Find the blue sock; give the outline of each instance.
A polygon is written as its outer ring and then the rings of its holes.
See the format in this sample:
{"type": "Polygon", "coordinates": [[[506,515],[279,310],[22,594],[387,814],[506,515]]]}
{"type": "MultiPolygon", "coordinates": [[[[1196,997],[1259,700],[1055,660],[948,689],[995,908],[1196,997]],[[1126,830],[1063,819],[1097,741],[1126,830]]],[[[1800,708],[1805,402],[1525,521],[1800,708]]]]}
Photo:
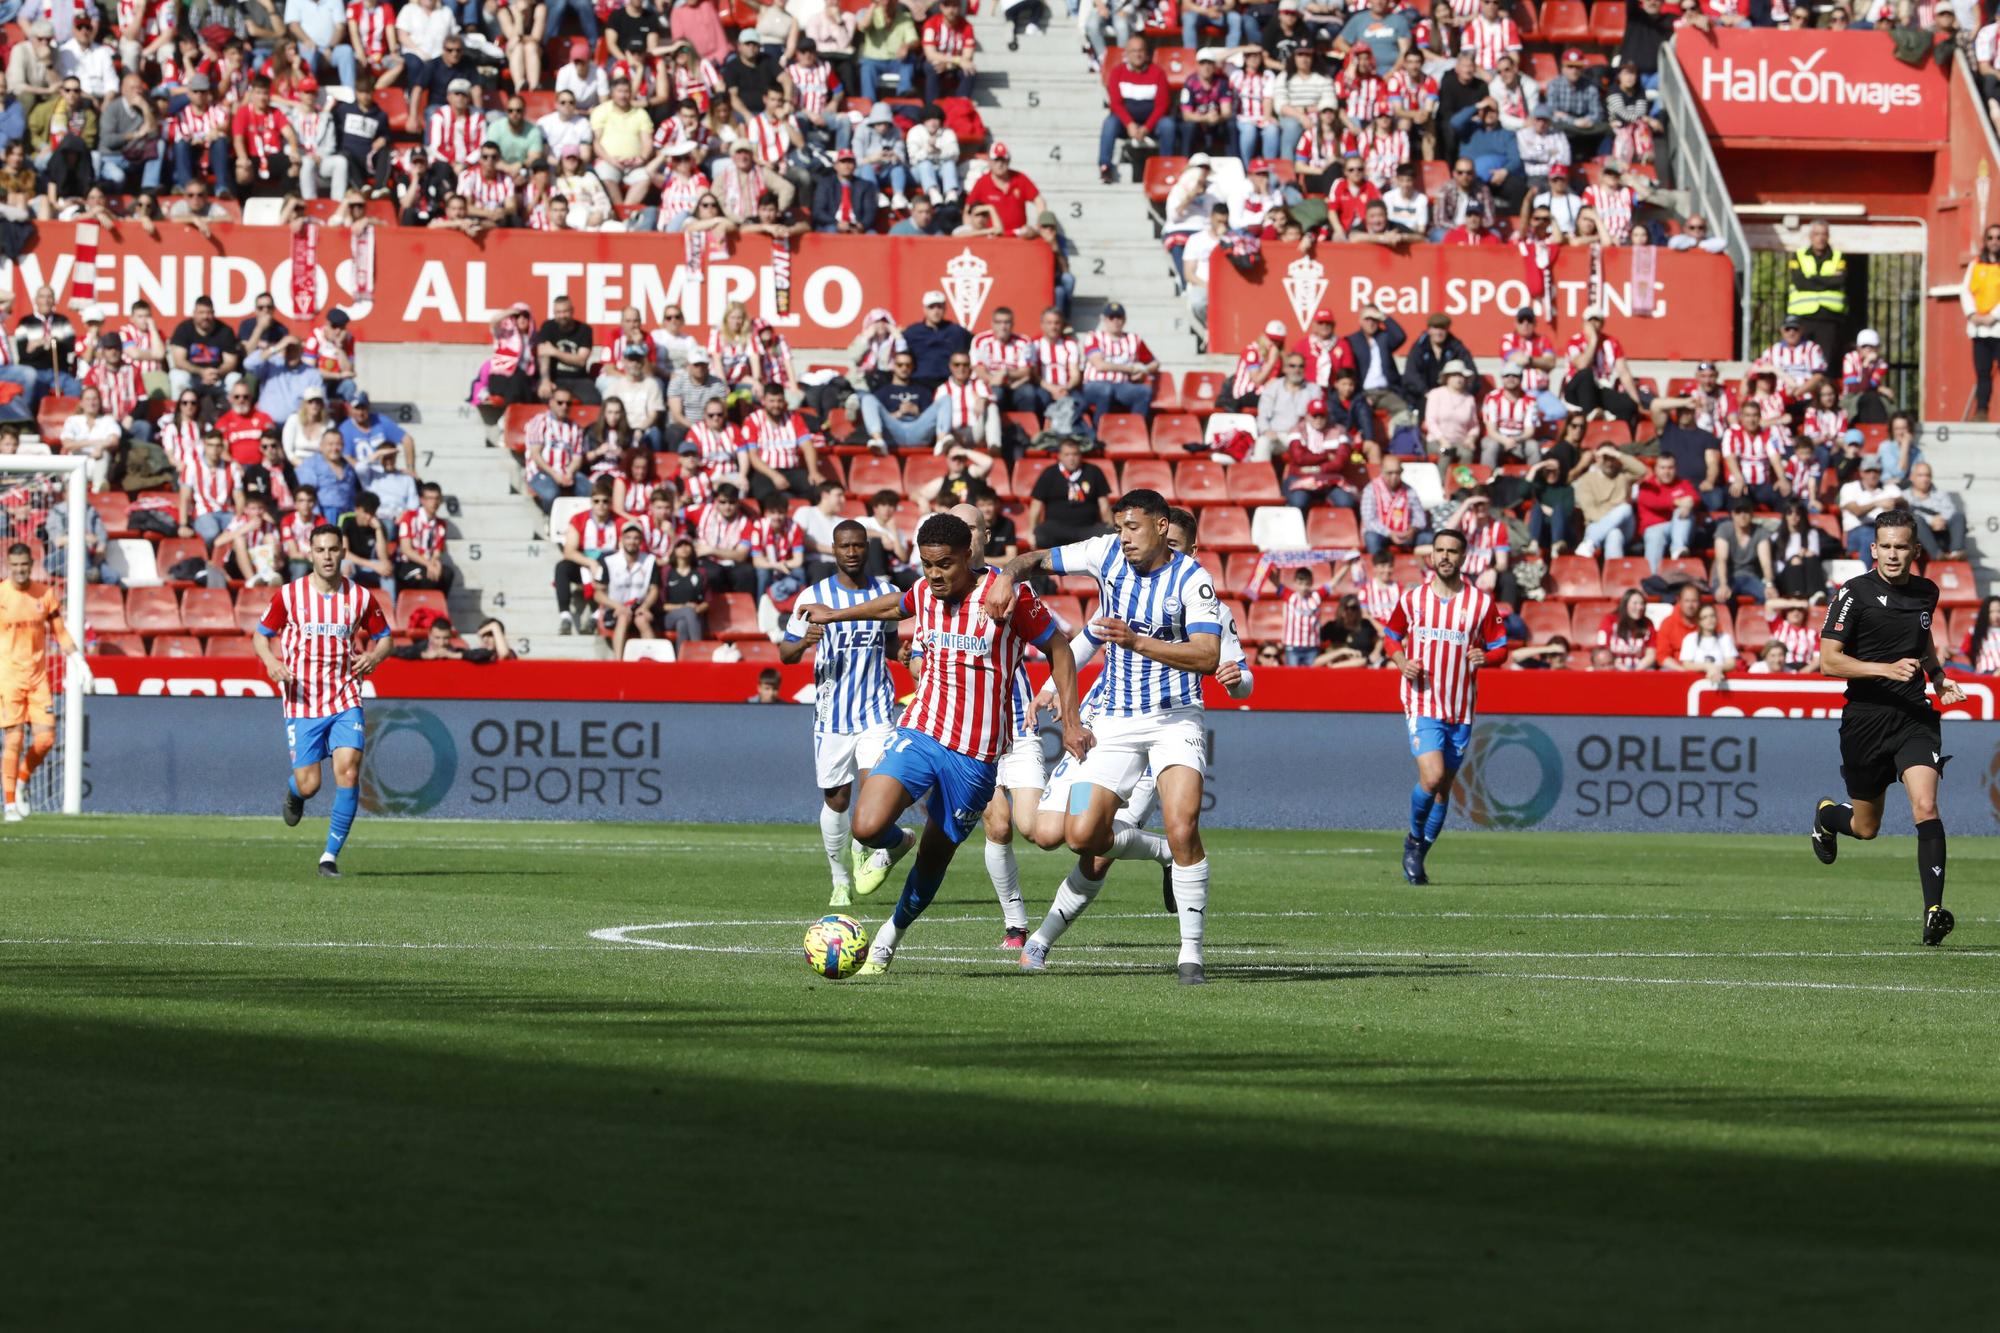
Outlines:
{"type": "Polygon", "coordinates": [[[1436,798],[1426,821],[1423,840],[1427,845],[1435,842],[1440,834],[1449,810],[1449,796],[1436,798]]]}
{"type": "Polygon", "coordinates": [[[906,929],[928,906],[941,886],[944,875],[943,869],[928,873],[918,864],[913,863],[892,918],[898,930],[906,929]]]}
{"type": "Polygon", "coordinates": [[[1435,803],[1431,793],[1420,784],[1413,786],[1410,798],[1410,838],[1422,842],[1435,803]]]}
{"type": "Polygon", "coordinates": [[[302,800],[304,799],[297,782],[296,775],[288,776],[288,788],[291,795],[302,800]]]}
{"type": "Polygon", "coordinates": [[[329,831],[325,847],[325,855],[337,858],[349,833],[358,810],[359,792],[357,786],[337,786],[332,806],[329,831]]]}
{"type": "Polygon", "coordinates": [[[902,829],[898,824],[891,822],[883,827],[873,838],[865,838],[855,835],[855,841],[876,850],[892,850],[901,844],[904,835],[902,829]]]}

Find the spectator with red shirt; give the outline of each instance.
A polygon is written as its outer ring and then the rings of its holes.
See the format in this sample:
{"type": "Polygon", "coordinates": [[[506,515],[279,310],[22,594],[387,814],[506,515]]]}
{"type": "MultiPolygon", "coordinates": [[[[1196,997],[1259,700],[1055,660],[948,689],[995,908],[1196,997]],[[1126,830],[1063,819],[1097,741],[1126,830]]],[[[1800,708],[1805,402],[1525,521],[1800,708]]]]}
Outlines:
{"type": "Polygon", "coordinates": [[[1842,359],[1842,407],[1852,422],[1873,424],[1887,421],[1892,407],[1882,390],[1888,367],[1880,352],[1880,335],[1874,328],[1864,328],[1857,334],[1854,348],[1842,359]]]}
{"type": "Polygon", "coordinates": [[[236,193],[239,198],[290,194],[292,177],[300,152],[298,139],[285,113],[271,104],[271,80],[261,75],[251,79],[247,98],[232,116],[230,129],[236,193]]]}
{"type": "Polygon", "coordinates": [[[1462,224],[1445,232],[1441,240],[1441,244],[1465,246],[1500,246],[1505,244],[1501,237],[1487,227],[1485,215],[1478,211],[1467,211],[1462,224]]]}
{"type": "Polygon", "coordinates": [[[1153,143],[1156,134],[1160,155],[1173,155],[1177,127],[1167,114],[1172,104],[1172,93],[1166,73],[1152,63],[1145,38],[1136,34],[1125,42],[1122,62],[1112,66],[1104,77],[1110,110],[1101,127],[1099,149],[1099,176],[1107,185],[1115,180],[1114,160],[1118,142],[1123,138],[1144,147],[1153,143]]]}
{"type": "Polygon", "coordinates": [[[1701,586],[1697,583],[1682,583],[1677,590],[1674,609],[1656,626],[1656,646],[1660,661],[1665,662],[1679,660],[1682,641],[1698,630],[1700,613],[1703,603],[1701,586]]]}
{"type": "Polygon", "coordinates": [[[216,420],[215,426],[223,435],[228,455],[234,462],[246,466],[258,463],[262,456],[261,443],[264,432],[275,424],[271,416],[258,409],[248,383],[240,381],[229,388],[228,397],[229,408],[216,420]]]}
{"type": "Polygon", "coordinates": [[[1656,460],[1652,475],[1640,479],[1633,498],[1641,541],[1650,572],[1657,574],[1663,557],[1679,558],[1686,555],[1693,541],[1695,517],[1700,503],[1700,495],[1694,483],[1679,476],[1677,460],[1670,454],[1663,454],[1656,460]]]}
{"type": "Polygon", "coordinates": [[[1004,233],[1015,236],[1030,236],[1035,232],[1029,218],[1041,214],[1045,206],[1037,186],[1028,176],[1013,169],[1010,151],[1004,143],[996,142],[988,150],[989,168],[973,185],[966,195],[967,208],[985,205],[992,208],[1004,233]]]}
{"type": "Polygon", "coordinates": [[[1359,154],[1349,154],[1343,158],[1340,178],[1327,194],[1327,207],[1342,233],[1354,230],[1361,225],[1368,203],[1382,201],[1381,190],[1367,177],[1365,162],[1359,154]]]}
{"type": "Polygon", "coordinates": [[[1613,670],[1653,670],[1658,664],[1657,634],[1647,613],[1645,595],[1636,587],[1621,593],[1616,611],[1605,616],[1598,629],[1597,646],[1609,652],[1613,670]]]}
{"type": "Polygon", "coordinates": [[[1331,309],[1323,307],[1314,312],[1310,326],[1292,346],[1305,359],[1305,379],[1324,390],[1330,390],[1335,376],[1342,367],[1355,367],[1354,354],[1346,340],[1337,335],[1334,316],[1331,309]]]}
{"type": "Polygon", "coordinates": [[[1353,450],[1346,430],[1329,424],[1328,404],[1318,397],[1308,404],[1304,418],[1286,443],[1281,487],[1287,504],[1303,513],[1320,504],[1358,511],[1359,496],[1346,484],[1345,475],[1353,450]]]}
{"type": "Polygon", "coordinates": [[[935,103],[949,85],[953,95],[970,98],[972,94],[977,43],[971,23],[963,16],[961,0],[941,0],[938,11],[924,20],[920,29],[926,101],[935,103]]]}

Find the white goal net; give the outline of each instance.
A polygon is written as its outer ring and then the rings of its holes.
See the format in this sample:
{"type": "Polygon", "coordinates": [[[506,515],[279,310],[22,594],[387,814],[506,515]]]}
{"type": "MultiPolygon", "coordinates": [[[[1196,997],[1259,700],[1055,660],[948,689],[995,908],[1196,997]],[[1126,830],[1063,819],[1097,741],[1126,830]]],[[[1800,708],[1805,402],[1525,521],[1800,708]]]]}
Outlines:
{"type": "MultiPolygon", "coordinates": [[[[17,787],[17,797],[33,812],[81,813],[83,796],[83,708],[85,681],[70,666],[54,640],[29,626],[0,625],[0,651],[11,658],[0,662],[0,723],[23,726],[4,753],[20,765],[36,764],[27,784],[17,787]],[[39,647],[47,670],[42,682],[23,678],[12,656],[39,647]],[[40,708],[45,697],[52,720],[52,747],[39,736],[46,724],[40,708]],[[36,751],[47,749],[35,764],[36,751]]],[[[84,456],[0,455],[0,555],[7,557],[0,576],[11,584],[15,550],[25,545],[31,562],[30,587],[54,589],[61,602],[63,623],[79,647],[86,645],[85,598],[88,509],[84,456]]]]}

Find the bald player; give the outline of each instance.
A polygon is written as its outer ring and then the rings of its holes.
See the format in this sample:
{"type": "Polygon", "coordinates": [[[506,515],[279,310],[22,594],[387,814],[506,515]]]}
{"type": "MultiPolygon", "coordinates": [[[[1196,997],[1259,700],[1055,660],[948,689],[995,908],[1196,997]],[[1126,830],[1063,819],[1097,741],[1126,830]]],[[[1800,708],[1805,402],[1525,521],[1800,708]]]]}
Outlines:
{"type": "Polygon", "coordinates": [[[25,784],[54,747],[55,731],[48,668],[48,643],[52,637],[69,660],[71,669],[89,675],[62,618],[60,596],[50,584],[34,579],[34,552],[24,543],[16,542],[7,548],[7,580],[0,584],[0,739],[0,798],[4,799],[4,822],[18,823],[29,814],[25,784]]]}

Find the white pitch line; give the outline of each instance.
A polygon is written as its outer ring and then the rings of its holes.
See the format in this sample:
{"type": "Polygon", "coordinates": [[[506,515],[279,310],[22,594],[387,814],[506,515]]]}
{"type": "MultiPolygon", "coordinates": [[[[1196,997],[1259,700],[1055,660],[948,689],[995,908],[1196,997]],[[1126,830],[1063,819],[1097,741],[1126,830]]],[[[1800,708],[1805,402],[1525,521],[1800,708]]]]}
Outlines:
{"type": "MultiPolygon", "coordinates": [[[[467,942],[321,941],[271,941],[208,939],[44,937],[40,938],[0,938],[0,947],[118,947],[207,948],[261,950],[357,950],[535,952],[603,952],[601,946],[528,943],[467,942]]],[[[634,944],[621,946],[628,951],[644,946],[634,944]]]]}
{"type": "MultiPolygon", "coordinates": [[[[805,842],[772,842],[720,838],[699,842],[639,842],[547,837],[510,838],[504,847],[536,850],[595,851],[624,856],[669,853],[699,854],[720,851],[742,851],[823,856],[822,848],[805,842]]],[[[464,840],[435,838],[403,839],[387,834],[381,821],[370,823],[368,845],[381,849],[408,850],[474,850],[491,853],[495,845],[491,840],[464,840]]],[[[121,834],[108,830],[34,834],[33,841],[49,843],[90,843],[113,842],[138,846],[184,844],[190,838],[159,838],[121,834]]],[[[1381,849],[1366,847],[1300,848],[1252,848],[1232,849],[1231,857],[1287,856],[1294,857],[1373,856],[1381,849]]],[[[231,834],[231,842],[295,846],[296,840],[285,835],[231,834]]]]}

